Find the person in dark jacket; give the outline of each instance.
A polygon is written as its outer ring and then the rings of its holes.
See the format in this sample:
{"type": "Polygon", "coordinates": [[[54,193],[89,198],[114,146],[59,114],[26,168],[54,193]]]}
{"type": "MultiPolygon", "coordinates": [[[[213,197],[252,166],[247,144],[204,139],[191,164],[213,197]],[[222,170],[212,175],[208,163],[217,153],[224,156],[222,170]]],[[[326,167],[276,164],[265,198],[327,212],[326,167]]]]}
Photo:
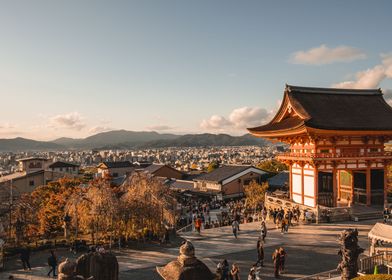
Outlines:
{"type": "Polygon", "coordinates": [[[280,259],[280,254],[278,249],[276,249],[273,254],[272,257],[272,258],[274,265],[274,274],[275,278],[278,278],[279,276],[280,267],[281,267],[280,263],[281,257],[280,259]]]}
{"type": "Polygon", "coordinates": [[[30,249],[26,247],[27,248],[23,248],[20,252],[20,259],[22,263],[24,270],[31,270],[31,267],[29,262],[30,258],[30,249]]]}
{"type": "Polygon", "coordinates": [[[264,259],[264,245],[261,237],[260,236],[257,242],[257,253],[258,257],[257,262],[258,263],[262,266],[265,266],[263,265],[264,259]]]}
{"type": "Polygon", "coordinates": [[[53,272],[53,277],[56,277],[56,269],[58,262],[57,257],[54,251],[52,249],[50,252],[50,255],[48,259],[48,264],[50,267],[51,268],[48,273],[48,277],[50,277],[50,273],[53,272]]]}

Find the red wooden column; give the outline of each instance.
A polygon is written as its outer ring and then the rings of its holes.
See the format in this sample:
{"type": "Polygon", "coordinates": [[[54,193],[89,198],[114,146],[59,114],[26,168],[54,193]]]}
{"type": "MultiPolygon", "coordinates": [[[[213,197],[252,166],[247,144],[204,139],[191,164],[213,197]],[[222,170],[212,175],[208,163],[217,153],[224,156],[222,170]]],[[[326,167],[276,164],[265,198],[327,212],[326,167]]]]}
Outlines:
{"type": "Polygon", "coordinates": [[[387,198],[388,190],[388,161],[384,161],[384,207],[386,206],[388,202],[387,198]]]}
{"type": "Polygon", "coordinates": [[[351,192],[350,203],[353,204],[354,204],[354,172],[351,170],[347,171],[350,173],[351,177],[351,192]]]}
{"type": "Polygon", "coordinates": [[[333,206],[336,207],[337,205],[337,191],[338,193],[337,186],[337,174],[336,165],[337,164],[333,163],[332,177],[333,189],[333,206]]]}
{"type": "Polygon", "coordinates": [[[370,163],[368,163],[366,171],[366,204],[367,206],[371,206],[371,172],[370,163]]]}
{"type": "Polygon", "coordinates": [[[302,205],[304,205],[304,164],[302,161],[301,166],[301,189],[302,195],[301,193],[302,197],[302,205]]]}
{"type": "Polygon", "coordinates": [[[292,188],[293,184],[292,179],[292,168],[293,164],[291,161],[289,164],[289,199],[293,199],[293,192],[292,188]]]}
{"type": "Polygon", "coordinates": [[[316,164],[314,164],[314,195],[315,207],[317,207],[318,203],[318,165],[316,164]]]}

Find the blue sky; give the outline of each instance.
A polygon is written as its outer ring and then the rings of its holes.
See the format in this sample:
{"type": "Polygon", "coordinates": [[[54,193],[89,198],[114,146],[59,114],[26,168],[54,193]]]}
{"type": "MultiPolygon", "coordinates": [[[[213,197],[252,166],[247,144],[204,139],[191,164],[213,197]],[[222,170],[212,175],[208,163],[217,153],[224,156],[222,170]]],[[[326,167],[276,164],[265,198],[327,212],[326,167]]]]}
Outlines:
{"type": "Polygon", "coordinates": [[[274,113],[282,96],[285,83],[307,86],[370,87],[383,87],[389,98],[392,87],[392,1],[221,1],[217,0],[139,1],[15,1],[2,1],[0,12],[0,94],[1,99],[0,122],[0,138],[9,138],[19,136],[46,140],[63,136],[84,137],[100,131],[115,129],[142,130],[177,133],[225,132],[233,134],[244,134],[246,127],[265,123],[274,113]]]}

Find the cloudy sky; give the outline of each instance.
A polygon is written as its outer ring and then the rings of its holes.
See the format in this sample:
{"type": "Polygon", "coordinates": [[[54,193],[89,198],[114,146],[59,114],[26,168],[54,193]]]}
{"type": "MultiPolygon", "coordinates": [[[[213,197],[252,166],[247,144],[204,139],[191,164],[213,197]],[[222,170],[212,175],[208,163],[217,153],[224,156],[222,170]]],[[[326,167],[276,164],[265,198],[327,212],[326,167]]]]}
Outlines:
{"type": "Polygon", "coordinates": [[[200,0],[190,1],[186,0],[94,1],[9,0],[2,2],[0,13],[0,138],[23,137],[46,140],[63,136],[83,137],[111,129],[146,130],[175,133],[223,132],[233,134],[244,134],[246,127],[259,125],[269,120],[282,99],[285,83],[306,86],[358,88],[383,88],[388,100],[392,95],[392,1],[322,1],[200,0]]]}

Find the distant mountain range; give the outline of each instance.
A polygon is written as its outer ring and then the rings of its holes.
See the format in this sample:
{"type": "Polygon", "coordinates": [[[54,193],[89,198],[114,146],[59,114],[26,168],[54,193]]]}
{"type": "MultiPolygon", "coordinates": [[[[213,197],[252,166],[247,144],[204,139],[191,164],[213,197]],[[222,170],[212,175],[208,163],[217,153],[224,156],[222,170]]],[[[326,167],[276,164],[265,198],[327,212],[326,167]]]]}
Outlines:
{"type": "Polygon", "coordinates": [[[241,136],[232,136],[225,134],[188,134],[184,135],[166,134],[160,134],[156,132],[140,132],[121,130],[100,133],[81,139],[76,139],[63,137],[52,141],[38,141],[19,137],[11,139],[0,139],[0,152],[32,151],[53,150],[76,149],[121,149],[144,148],[182,147],[222,146],[239,146],[254,145],[261,146],[268,145],[271,143],[264,139],[254,137],[248,134],[241,136]]]}

